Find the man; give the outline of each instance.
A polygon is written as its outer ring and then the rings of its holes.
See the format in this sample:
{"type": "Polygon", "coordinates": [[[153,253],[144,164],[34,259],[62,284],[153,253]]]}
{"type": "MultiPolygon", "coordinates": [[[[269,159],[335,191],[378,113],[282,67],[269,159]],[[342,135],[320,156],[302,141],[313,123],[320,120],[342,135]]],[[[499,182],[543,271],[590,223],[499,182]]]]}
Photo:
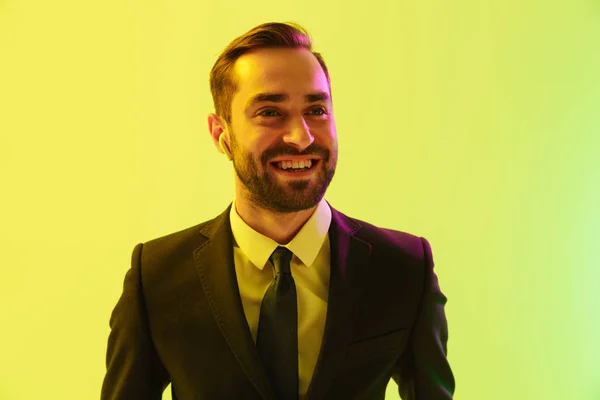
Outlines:
{"type": "Polygon", "coordinates": [[[444,311],[446,300],[438,285],[428,240],[395,230],[379,228],[340,213],[323,198],[334,174],[339,154],[328,71],[320,54],[312,52],[309,35],[296,24],[269,23],[257,27],[231,43],[217,61],[211,73],[211,87],[217,113],[208,115],[208,127],[215,146],[233,162],[236,194],[233,202],[217,218],[134,247],[131,268],[126,274],[123,293],[111,316],[107,355],[107,370],[102,389],[102,400],[160,399],[165,388],[171,382],[173,399],[384,399],[387,384],[393,377],[404,400],[451,399],[456,385],[447,358],[448,329],[444,311]]]}

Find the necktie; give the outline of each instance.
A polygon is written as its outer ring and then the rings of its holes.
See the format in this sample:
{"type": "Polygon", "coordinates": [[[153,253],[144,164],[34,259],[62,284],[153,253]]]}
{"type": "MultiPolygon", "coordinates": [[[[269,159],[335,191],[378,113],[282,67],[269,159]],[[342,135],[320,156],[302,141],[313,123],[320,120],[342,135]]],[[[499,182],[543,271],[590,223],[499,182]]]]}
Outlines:
{"type": "Polygon", "coordinates": [[[279,246],[273,253],[269,260],[275,265],[276,274],[262,301],[260,313],[256,345],[261,359],[272,383],[278,400],[298,400],[298,344],[296,287],[290,269],[290,262],[293,256],[292,252],[286,248],[279,246]]]}

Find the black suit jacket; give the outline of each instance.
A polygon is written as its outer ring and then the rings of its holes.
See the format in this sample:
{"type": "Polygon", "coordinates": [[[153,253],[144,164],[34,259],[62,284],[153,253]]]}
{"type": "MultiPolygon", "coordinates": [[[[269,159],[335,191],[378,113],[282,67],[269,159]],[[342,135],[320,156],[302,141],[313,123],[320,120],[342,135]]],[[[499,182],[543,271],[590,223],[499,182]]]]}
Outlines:
{"type": "MultiPolygon", "coordinates": [[[[107,369],[101,392],[101,400],[157,400],[171,381],[173,400],[218,399],[276,400],[254,343],[244,314],[234,266],[232,237],[229,216],[232,203],[218,217],[190,228],[134,246],[132,264],[125,276],[123,292],[111,315],[106,361],[107,369]]],[[[447,357],[448,331],[444,308],[447,299],[439,289],[430,247],[426,239],[398,231],[383,229],[345,215],[331,207],[332,220],[329,232],[331,251],[331,274],[325,330],[319,357],[306,398],[312,400],[383,399],[391,377],[398,383],[400,396],[405,400],[444,400],[452,398],[455,382],[447,357]]]]}

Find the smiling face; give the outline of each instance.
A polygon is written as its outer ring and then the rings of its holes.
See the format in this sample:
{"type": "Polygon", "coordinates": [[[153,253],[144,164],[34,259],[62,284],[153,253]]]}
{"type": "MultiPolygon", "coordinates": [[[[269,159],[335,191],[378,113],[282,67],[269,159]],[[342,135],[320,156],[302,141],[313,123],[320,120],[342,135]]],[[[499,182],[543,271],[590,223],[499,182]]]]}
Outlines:
{"type": "MultiPolygon", "coordinates": [[[[291,213],[315,207],[323,197],[335,173],[338,155],[336,130],[327,78],[316,58],[306,49],[271,48],[255,50],[240,57],[236,62],[234,70],[238,83],[238,90],[232,100],[232,119],[227,138],[232,154],[232,159],[236,177],[236,193],[257,207],[276,213],[291,213]],[[318,159],[308,171],[302,172],[281,171],[272,160],[318,159]]],[[[213,140],[217,143],[218,139],[213,130],[213,140]]]]}

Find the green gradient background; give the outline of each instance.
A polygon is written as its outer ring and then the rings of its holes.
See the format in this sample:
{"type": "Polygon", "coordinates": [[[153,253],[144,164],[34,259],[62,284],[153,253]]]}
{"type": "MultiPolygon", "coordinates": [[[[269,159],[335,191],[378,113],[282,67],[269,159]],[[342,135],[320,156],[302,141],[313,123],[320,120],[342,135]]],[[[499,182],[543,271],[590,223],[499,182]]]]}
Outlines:
{"type": "MultiPolygon", "coordinates": [[[[326,197],[340,211],[381,226],[410,232],[430,239],[441,286],[448,298],[449,358],[457,380],[457,400],[600,399],[598,282],[600,278],[600,5],[597,1],[528,1],[324,2],[312,0],[295,3],[271,2],[121,1],[90,2],[58,1],[0,1],[0,162],[2,172],[0,314],[0,399],[98,399],[104,373],[109,316],[119,297],[134,245],[202,222],[223,211],[233,196],[233,169],[224,156],[217,152],[209,137],[206,115],[213,110],[207,76],[220,51],[234,38],[262,22],[291,20],[307,27],[330,69],[340,154],[338,170],[326,197]]],[[[397,386],[390,380],[387,399],[398,399],[397,386]]]]}

